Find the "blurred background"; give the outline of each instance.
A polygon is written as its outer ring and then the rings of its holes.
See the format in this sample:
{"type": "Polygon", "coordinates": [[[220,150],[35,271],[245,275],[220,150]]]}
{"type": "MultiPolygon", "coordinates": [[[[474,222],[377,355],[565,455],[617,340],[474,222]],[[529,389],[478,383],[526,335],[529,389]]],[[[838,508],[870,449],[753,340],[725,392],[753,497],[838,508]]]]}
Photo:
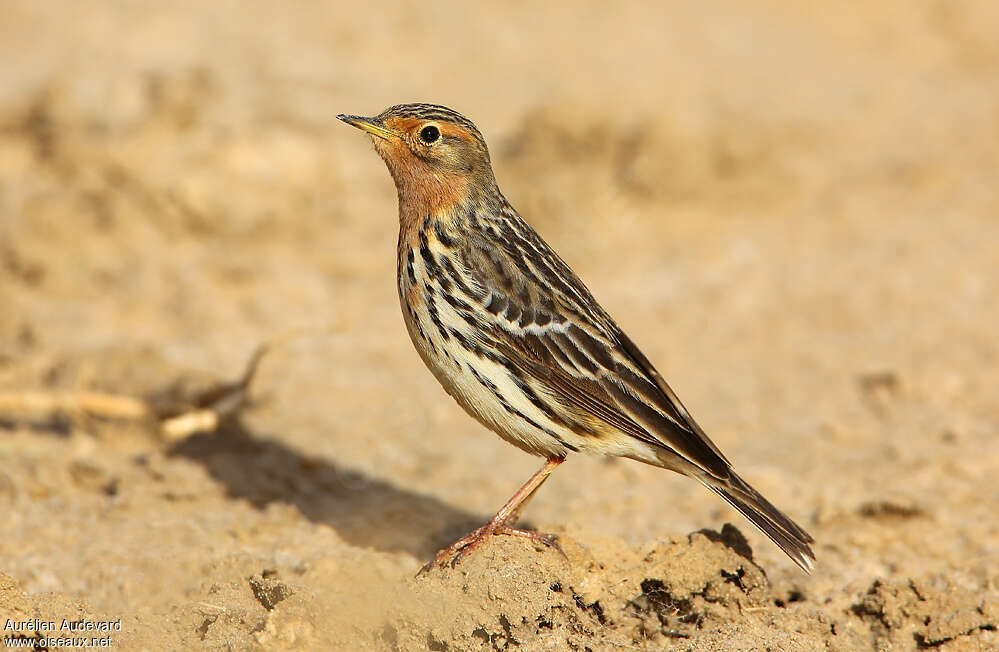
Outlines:
{"type": "MultiPolygon", "coordinates": [[[[493,512],[538,464],[467,418],[426,371],[405,335],[395,290],[396,199],[391,180],[364,136],[336,121],[337,112],[372,115],[392,104],[424,100],[451,106],[477,123],[490,145],[496,176],[506,196],[572,266],[660,370],[740,473],[816,536],[821,569],[805,581],[762,536],[694,483],[630,462],[579,457],[559,470],[527,511],[531,522],[583,542],[627,549],[731,521],[746,535],[777,591],[793,587],[832,613],[846,613],[876,578],[925,578],[988,596],[996,593],[999,347],[996,291],[999,236],[999,4],[983,1],[814,2],[729,0],[605,3],[88,2],[0,2],[0,390],[90,390],[148,397],[196,379],[234,380],[258,345],[281,334],[300,333],[262,361],[238,431],[165,445],[141,425],[75,418],[53,429],[0,413],[0,504],[9,526],[0,544],[0,568],[27,592],[54,591],[131,621],[132,646],[174,646],[201,631],[203,602],[256,614],[243,580],[262,566],[296,570],[299,594],[317,591],[318,608],[338,609],[352,580],[389,593],[439,547],[493,512]]],[[[254,619],[224,623],[215,616],[200,638],[262,644],[254,619]]],[[[856,617],[869,640],[911,640],[912,623],[879,629],[856,617]]],[[[999,620],[986,608],[961,636],[999,620]]]]}

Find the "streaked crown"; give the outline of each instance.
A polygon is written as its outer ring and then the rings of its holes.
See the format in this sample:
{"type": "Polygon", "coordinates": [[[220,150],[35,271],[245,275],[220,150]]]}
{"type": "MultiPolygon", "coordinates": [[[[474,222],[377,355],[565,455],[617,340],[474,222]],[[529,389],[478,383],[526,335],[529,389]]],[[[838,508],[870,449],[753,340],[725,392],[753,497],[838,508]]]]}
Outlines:
{"type": "Polygon", "coordinates": [[[441,105],[426,103],[409,103],[391,106],[380,113],[376,118],[384,122],[393,117],[412,118],[428,121],[441,121],[460,126],[473,135],[485,146],[485,142],[481,133],[472,121],[451,108],[441,105]]]}

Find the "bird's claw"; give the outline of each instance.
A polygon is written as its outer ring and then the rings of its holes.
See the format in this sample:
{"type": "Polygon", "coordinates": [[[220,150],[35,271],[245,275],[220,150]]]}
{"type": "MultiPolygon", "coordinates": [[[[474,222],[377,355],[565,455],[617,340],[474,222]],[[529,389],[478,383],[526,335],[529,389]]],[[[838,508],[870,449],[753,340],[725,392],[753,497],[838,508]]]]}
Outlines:
{"type": "Polygon", "coordinates": [[[533,531],[507,527],[501,527],[496,530],[495,534],[505,534],[515,536],[520,536],[528,539],[534,543],[549,548],[553,548],[559,552],[564,558],[568,558],[561,546],[557,534],[544,534],[533,531]]]}
{"type": "Polygon", "coordinates": [[[435,567],[442,568],[449,567],[453,569],[469,554],[486,542],[491,535],[500,535],[519,536],[527,539],[546,548],[555,548],[563,558],[568,558],[559,542],[557,535],[551,534],[544,534],[533,531],[505,526],[500,526],[491,528],[487,525],[474,530],[437,554],[434,559],[425,564],[417,573],[416,577],[422,576],[435,567]]]}

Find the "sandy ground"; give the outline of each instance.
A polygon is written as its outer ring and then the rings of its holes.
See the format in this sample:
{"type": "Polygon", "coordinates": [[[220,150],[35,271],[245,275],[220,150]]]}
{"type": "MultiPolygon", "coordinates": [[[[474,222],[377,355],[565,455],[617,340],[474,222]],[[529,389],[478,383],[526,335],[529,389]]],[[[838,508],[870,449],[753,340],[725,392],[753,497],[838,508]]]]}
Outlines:
{"type": "MultiPolygon", "coordinates": [[[[999,336],[999,39],[999,4],[992,2],[847,2],[822,12],[811,2],[710,1],[540,8],[528,2],[420,4],[217,2],[0,3],[0,393],[102,391],[153,399],[184,399],[238,376],[258,344],[293,332],[262,361],[245,408],[215,431],[168,443],[150,423],[7,406],[0,416],[0,621],[121,621],[108,640],[117,649],[612,650],[999,648],[999,336]],[[530,525],[560,534],[566,555],[499,538],[456,569],[412,577],[437,549],[487,518],[540,464],[472,422],[427,374],[405,334],[395,291],[396,193],[366,139],[333,117],[418,100],[449,104],[476,120],[491,145],[497,176],[507,196],[560,252],[651,358],[741,473],[817,537],[818,566],[806,577],[737,514],[690,480],[632,462],[578,456],[559,469],[525,514],[530,525]]],[[[5,638],[53,635],[36,630],[1,632],[5,638]]]]}

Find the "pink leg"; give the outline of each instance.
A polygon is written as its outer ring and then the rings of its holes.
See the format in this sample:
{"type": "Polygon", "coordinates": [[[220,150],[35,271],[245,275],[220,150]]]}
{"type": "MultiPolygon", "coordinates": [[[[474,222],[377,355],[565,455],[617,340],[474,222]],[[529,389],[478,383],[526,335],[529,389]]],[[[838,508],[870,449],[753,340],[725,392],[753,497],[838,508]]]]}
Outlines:
{"type": "Polygon", "coordinates": [[[456,566],[463,557],[479,547],[493,535],[510,535],[524,537],[547,546],[554,546],[560,550],[555,537],[512,527],[519,517],[521,511],[558,465],[564,461],[565,457],[549,457],[545,463],[503,506],[487,524],[471,532],[441,552],[430,562],[421,569],[419,574],[423,573],[433,566],[443,567],[449,560],[452,567],[456,566]]]}

